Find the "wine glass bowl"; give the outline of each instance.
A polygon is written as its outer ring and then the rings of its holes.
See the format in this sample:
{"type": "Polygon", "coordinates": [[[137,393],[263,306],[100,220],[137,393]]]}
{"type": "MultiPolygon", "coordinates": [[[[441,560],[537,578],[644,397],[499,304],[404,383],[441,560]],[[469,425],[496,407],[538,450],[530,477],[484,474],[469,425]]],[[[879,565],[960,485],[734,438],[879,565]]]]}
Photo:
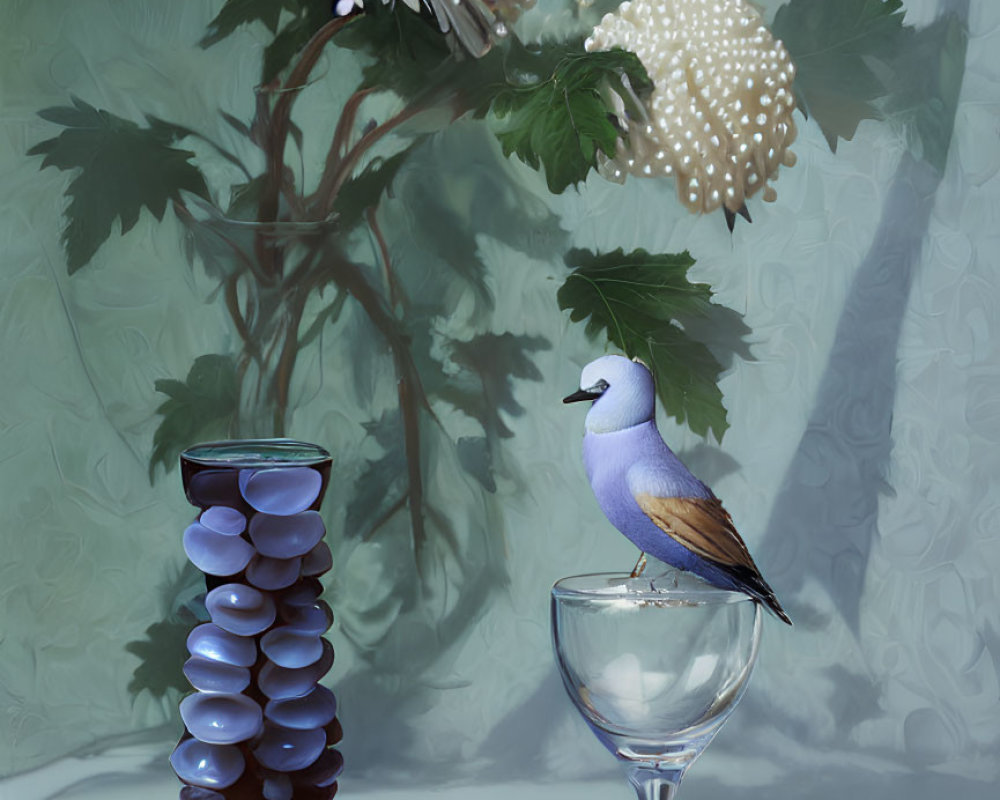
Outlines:
{"type": "Polygon", "coordinates": [[[665,800],[672,797],[685,772],[719,730],[745,692],[757,656],[761,629],[761,607],[744,594],[717,589],[689,573],[672,570],[653,579],[617,574],[582,575],[563,579],[552,588],[552,633],[557,663],[570,699],[602,743],[630,768],[629,778],[642,800],[665,800]]]}

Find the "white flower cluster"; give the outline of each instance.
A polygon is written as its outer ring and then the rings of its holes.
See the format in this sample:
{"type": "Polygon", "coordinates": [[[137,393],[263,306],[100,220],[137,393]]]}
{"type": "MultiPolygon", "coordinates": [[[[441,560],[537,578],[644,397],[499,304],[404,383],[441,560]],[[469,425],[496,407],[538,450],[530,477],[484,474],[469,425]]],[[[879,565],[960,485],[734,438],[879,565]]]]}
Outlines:
{"type": "Polygon", "coordinates": [[[745,212],[745,199],[764,188],[764,200],[773,201],[777,194],[766,183],[775,176],[780,165],[793,166],[796,156],[786,149],[795,139],[793,80],[794,67],[784,46],[771,35],[757,12],[743,0],[637,0],[623,3],[616,13],[606,15],[586,43],[587,51],[604,50],[617,46],[637,54],[655,85],[643,120],[625,119],[623,105],[620,123],[628,133],[628,147],[622,139],[615,157],[601,162],[601,173],[610,180],[623,181],[626,173],[638,176],[675,176],[680,200],[693,212],[709,212],[724,206],[730,213],[745,212]]]}

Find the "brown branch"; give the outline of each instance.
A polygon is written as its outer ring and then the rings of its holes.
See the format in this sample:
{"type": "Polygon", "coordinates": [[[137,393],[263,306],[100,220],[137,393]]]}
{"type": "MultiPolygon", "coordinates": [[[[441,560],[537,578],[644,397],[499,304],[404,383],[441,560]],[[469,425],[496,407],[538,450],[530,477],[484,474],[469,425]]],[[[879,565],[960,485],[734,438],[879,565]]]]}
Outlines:
{"type": "Polygon", "coordinates": [[[255,100],[255,114],[250,126],[251,136],[251,141],[263,152],[266,148],[266,142],[270,125],[270,105],[267,93],[264,91],[257,90],[255,100]]]}
{"type": "Polygon", "coordinates": [[[351,175],[364,153],[384,136],[409,119],[424,110],[424,106],[413,106],[405,108],[401,112],[365,134],[330,171],[325,171],[314,194],[313,218],[323,219],[331,213],[335,201],[341,187],[351,175]]]}
{"type": "Polygon", "coordinates": [[[339,165],[341,157],[346,150],[349,137],[354,125],[358,111],[365,98],[376,91],[377,87],[370,87],[356,91],[345,104],[334,133],[324,166],[323,175],[332,174],[339,165]]]}
{"type": "Polygon", "coordinates": [[[439,421],[430,406],[410,351],[408,338],[400,332],[397,321],[387,308],[383,299],[368,282],[360,268],[338,253],[334,253],[325,266],[333,282],[356,299],[372,323],[385,339],[392,351],[397,374],[397,387],[404,432],[404,441],[408,470],[408,500],[415,551],[418,558],[426,538],[423,516],[423,487],[420,448],[419,413],[421,405],[434,420],[439,421]]]}
{"type": "Polygon", "coordinates": [[[373,206],[366,209],[366,219],[378,246],[383,264],[389,296],[390,306],[394,309],[398,306],[400,298],[399,286],[392,269],[390,253],[385,239],[377,222],[377,208],[373,206]]]}
{"type": "MultiPolygon", "coordinates": [[[[276,221],[284,175],[284,152],[290,126],[291,108],[301,89],[305,87],[309,76],[319,59],[325,46],[353,17],[341,17],[330,20],[317,31],[303,49],[301,57],[290,73],[274,106],[264,144],[267,155],[267,175],[258,207],[258,222],[276,221]]],[[[281,273],[279,258],[280,249],[270,246],[262,236],[258,235],[255,246],[262,267],[268,274],[275,276],[281,273]]]]}
{"type": "Polygon", "coordinates": [[[285,435],[285,427],[291,379],[298,353],[298,330],[308,292],[295,290],[290,301],[289,317],[285,329],[285,338],[273,379],[272,386],[276,402],[274,411],[273,434],[280,437],[285,435]]]}
{"type": "MultiPolygon", "coordinates": [[[[404,434],[404,450],[407,462],[408,482],[408,501],[415,552],[418,557],[425,541],[423,487],[419,419],[419,409],[414,399],[411,375],[400,351],[394,350],[397,375],[397,390],[404,434]]],[[[391,306],[396,308],[398,297],[398,286],[392,269],[391,258],[386,242],[377,223],[375,205],[367,210],[366,217],[378,244],[384,268],[391,306]]]]}
{"type": "Polygon", "coordinates": [[[259,362],[260,354],[259,349],[252,338],[246,321],[239,308],[238,289],[239,274],[232,274],[225,280],[225,302],[238,334],[243,341],[244,349],[250,357],[259,362]]]}
{"type": "Polygon", "coordinates": [[[242,387],[244,382],[247,369],[250,361],[250,357],[244,348],[243,354],[241,355],[237,364],[237,387],[236,394],[237,398],[236,409],[230,424],[230,434],[231,438],[238,438],[241,433],[241,424],[240,420],[242,408],[241,409],[242,387]]]}
{"type": "MultiPolygon", "coordinates": [[[[316,273],[306,278],[319,253],[315,248],[306,254],[285,283],[286,293],[289,298],[289,314],[286,320],[284,338],[281,354],[272,379],[271,390],[276,402],[273,421],[274,436],[284,436],[285,426],[290,394],[290,383],[299,350],[299,328],[307,300],[320,281],[316,273]]],[[[268,355],[268,363],[270,360],[271,350],[268,355]]]]}
{"type": "Polygon", "coordinates": [[[398,352],[396,354],[397,388],[404,433],[404,448],[407,465],[408,485],[408,504],[417,566],[419,572],[420,556],[426,537],[424,522],[422,465],[419,423],[419,408],[413,396],[413,391],[406,367],[398,352]]]}
{"type": "Polygon", "coordinates": [[[249,329],[253,328],[256,321],[255,318],[256,312],[259,307],[258,304],[252,302],[253,298],[251,293],[248,290],[245,301],[245,310],[243,315],[249,329]]]}
{"type": "Polygon", "coordinates": [[[281,338],[280,336],[274,336],[263,357],[258,377],[254,398],[255,402],[259,402],[265,374],[266,370],[266,365],[270,364],[275,351],[281,338]]]}
{"type": "Polygon", "coordinates": [[[369,319],[386,341],[393,353],[401,358],[407,375],[412,379],[414,389],[421,404],[430,415],[436,418],[423,389],[416,366],[410,355],[408,338],[399,329],[398,322],[387,307],[384,300],[366,279],[360,267],[338,252],[330,252],[323,267],[330,280],[340,288],[350,293],[359,303],[369,319]]]}
{"type": "MultiPolygon", "coordinates": [[[[416,373],[410,370],[399,349],[393,349],[397,376],[397,390],[404,435],[404,450],[407,464],[408,484],[408,504],[417,565],[419,571],[419,556],[426,538],[424,522],[424,500],[420,432],[419,408],[413,396],[412,378],[416,373]]],[[[376,205],[367,209],[366,218],[379,246],[388,288],[391,306],[395,308],[398,297],[398,287],[393,273],[390,254],[376,219],[376,205]]]]}

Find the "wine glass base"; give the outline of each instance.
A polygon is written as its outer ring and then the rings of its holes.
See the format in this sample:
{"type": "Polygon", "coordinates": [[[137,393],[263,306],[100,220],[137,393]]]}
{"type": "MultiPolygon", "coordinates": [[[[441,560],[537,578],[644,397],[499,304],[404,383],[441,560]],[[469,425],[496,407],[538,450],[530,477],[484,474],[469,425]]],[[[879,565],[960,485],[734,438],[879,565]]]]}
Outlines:
{"type": "Polygon", "coordinates": [[[628,771],[628,780],[635,790],[638,800],[672,800],[675,796],[683,776],[683,770],[663,770],[647,767],[634,767],[628,771]]]}

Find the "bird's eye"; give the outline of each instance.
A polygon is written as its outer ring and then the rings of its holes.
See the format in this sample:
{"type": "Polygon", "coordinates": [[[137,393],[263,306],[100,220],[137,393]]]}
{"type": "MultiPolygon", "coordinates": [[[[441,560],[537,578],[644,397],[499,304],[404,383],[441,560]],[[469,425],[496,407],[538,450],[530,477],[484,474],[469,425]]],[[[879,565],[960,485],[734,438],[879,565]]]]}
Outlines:
{"type": "Polygon", "coordinates": [[[592,387],[592,391],[603,394],[609,387],[609,383],[605,379],[601,379],[596,382],[596,384],[592,387]]]}

